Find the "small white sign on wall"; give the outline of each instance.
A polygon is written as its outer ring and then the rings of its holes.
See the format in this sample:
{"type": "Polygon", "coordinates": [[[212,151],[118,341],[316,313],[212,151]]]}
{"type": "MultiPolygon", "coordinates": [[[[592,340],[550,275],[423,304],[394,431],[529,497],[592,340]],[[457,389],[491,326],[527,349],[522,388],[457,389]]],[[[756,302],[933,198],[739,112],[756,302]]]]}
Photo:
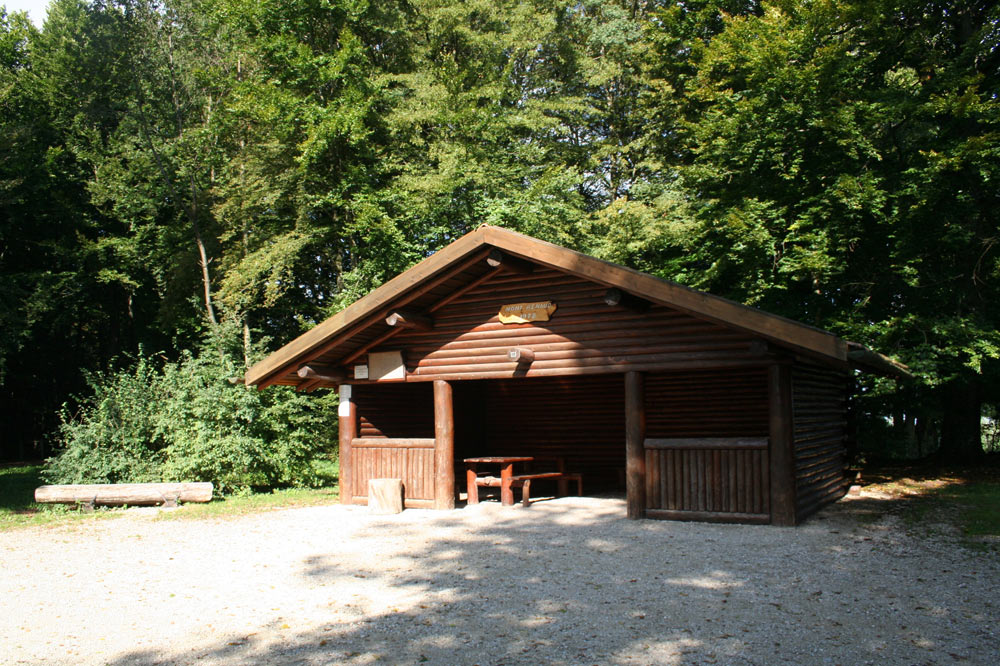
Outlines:
{"type": "Polygon", "coordinates": [[[354,368],[354,379],[369,379],[369,369],[368,365],[356,365],[354,368]]]}

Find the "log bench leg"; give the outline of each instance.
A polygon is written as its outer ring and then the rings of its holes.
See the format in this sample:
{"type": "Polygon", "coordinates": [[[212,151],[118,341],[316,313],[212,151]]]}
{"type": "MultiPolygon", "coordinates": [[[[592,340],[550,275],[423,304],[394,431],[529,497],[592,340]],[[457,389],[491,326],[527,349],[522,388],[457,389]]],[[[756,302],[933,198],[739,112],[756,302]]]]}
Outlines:
{"type": "Polygon", "coordinates": [[[467,480],[467,505],[478,504],[479,500],[478,495],[477,471],[473,465],[466,470],[467,480]]]}
{"type": "Polygon", "coordinates": [[[514,496],[512,488],[513,463],[505,464],[501,469],[501,504],[507,506],[514,506],[514,496]]]}
{"type": "MultiPolygon", "coordinates": [[[[568,496],[568,483],[572,480],[576,480],[577,492],[577,496],[582,496],[582,474],[574,473],[568,473],[564,477],[556,479],[559,487],[559,496],[568,496]]],[[[515,480],[515,485],[520,485],[522,489],[522,504],[525,508],[530,505],[530,491],[531,479],[529,478],[515,480]]]]}

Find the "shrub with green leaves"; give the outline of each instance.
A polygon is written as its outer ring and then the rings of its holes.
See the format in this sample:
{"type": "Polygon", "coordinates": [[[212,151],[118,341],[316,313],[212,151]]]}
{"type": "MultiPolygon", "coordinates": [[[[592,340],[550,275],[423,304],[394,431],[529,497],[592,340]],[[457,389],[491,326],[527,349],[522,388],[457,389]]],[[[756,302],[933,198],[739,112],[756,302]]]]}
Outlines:
{"type": "Polygon", "coordinates": [[[160,375],[147,359],[139,359],[134,368],[116,373],[91,375],[86,378],[92,395],[82,400],[78,412],[71,414],[64,407],[59,435],[63,449],[62,453],[48,461],[44,476],[47,481],[58,483],[160,482],[167,443],[158,429],[159,389],[160,375]]]}
{"type": "Polygon", "coordinates": [[[214,329],[197,354],[185,352],[179,360],[156,368],[150,359],[141,359],[130,369],[90,378],[91,395],[74,415],[64,413],[59,435],[63,451],[48,461],[44,477],[53,483],[118,483],[170,481],[211,481],[223,495],[252,489],[314,484],[317,479],[312,462],[334,450],[336,395],[307,395],[285,390],[260,391],[229,380],[243,373],[243,357],[231,343],[237,333],[227,324],[214,329]]]}

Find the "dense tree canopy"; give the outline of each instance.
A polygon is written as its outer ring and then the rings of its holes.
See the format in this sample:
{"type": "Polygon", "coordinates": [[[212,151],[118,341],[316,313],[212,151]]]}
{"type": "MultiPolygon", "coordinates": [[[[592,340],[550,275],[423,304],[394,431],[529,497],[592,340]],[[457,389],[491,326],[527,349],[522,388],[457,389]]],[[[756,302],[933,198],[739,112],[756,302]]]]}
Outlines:
{"type": "Polygon", "coordinates": [[[484,221],[516,229],[834,331],[906,361],[918,375],[909,385],[864,377],[863,410],[924,452],[937,448],[966,455],[978,453],[980,415],[1000,403],[1000,307],[1000,217],[1000,10],[986,0],[703,0],[679,1],[443,0],[54,0],[40,30],[22,14],[0,11],[0,404],[5,424],[0,459],[38,456],[58,426],[59,406],[84,391],[90,373],[125,368],[155,352],[173,364],[217,326],[241,329],[243,360],[298,333],[484,221]]]}

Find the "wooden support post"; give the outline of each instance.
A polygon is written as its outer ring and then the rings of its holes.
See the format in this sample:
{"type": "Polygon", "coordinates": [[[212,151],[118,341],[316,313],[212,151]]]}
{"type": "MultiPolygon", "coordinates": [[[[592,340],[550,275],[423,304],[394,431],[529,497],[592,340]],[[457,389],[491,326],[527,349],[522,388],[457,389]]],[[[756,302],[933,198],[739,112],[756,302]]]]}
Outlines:
{"type": "Polygon", "coordinates": [[[466,471],[467,495],[467,505],[471,505],[478,504],[479,501],[478,496],[477,470],[475,464],[469,464],[466,471]]]}
{"type": "Polygon", "coordinates": [[[339,428],[339,480],[341,500],[342,504],[352,504],[354,494],[352,470],[352,442],[357,436],[358,430],[356,405],[352,399],[352,385],[340,385],[339,392],[338,422],[339,428]]]}
{"type": "Polygon", "coordinates": [[[645,458],[644,445],[646,425],[645,420],[644,389],[644,374],[636,371],[625,372],[626,447],[626,476],[627,518],[632,519],[644,518],[646,507],[645,478],[645,458]]]}
{"type": "Polygon", "coordinates": [[[793,451],[794,445],[791,368],[788,364],[774,364],[769,367],[768,373],[770,490],[771,523],[775,525],[790,526],[796,524],[796,486],[793,451]]]}
{"type": "Polygon", "coordinates": [[[436,379],[433,384],[435,428],[435,460],[434,509],[455,509],[454,448],[454,420],[452,386],[446,381],[436,379]]]}

